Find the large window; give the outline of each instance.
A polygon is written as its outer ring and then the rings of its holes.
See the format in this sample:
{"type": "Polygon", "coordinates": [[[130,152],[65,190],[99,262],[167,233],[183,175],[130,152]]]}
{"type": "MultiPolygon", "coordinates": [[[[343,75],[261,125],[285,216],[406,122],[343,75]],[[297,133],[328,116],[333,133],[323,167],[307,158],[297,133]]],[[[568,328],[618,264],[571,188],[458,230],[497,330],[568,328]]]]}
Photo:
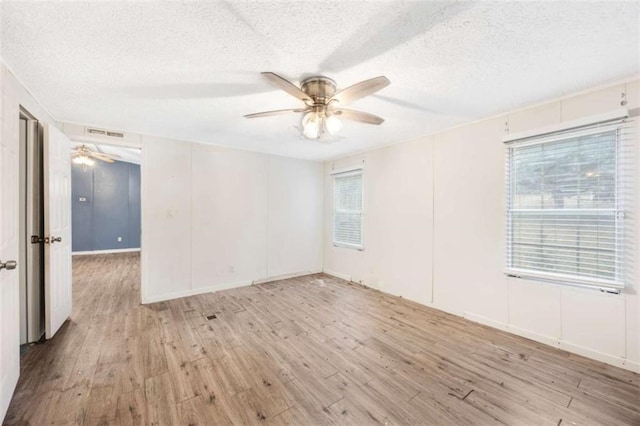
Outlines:
{"type": "Polygon", "coordinates": [[[363,250],[363,244],[362,214],[363,204],[363,180],[362,169],[350,171],[333,175],[334,185],[333,239],[334,245],[337,246],[363,250]]]}
{"type": "Polygon", "coordinates": [[[610,124],[512,141],[507,146],[507,273],[565,283],[618,288],[624,286],[624,199],[623,194],[625,154],[621,141],[623,126],[619,124],[610,124]]]}

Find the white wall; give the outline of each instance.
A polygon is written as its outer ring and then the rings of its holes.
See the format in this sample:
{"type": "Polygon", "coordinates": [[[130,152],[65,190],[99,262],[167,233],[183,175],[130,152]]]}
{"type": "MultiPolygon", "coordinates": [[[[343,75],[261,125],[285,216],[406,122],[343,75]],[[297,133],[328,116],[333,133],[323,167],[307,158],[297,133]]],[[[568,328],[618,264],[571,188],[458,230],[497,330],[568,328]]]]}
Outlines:
{"type": "Polygon", "coordinates": [[[209,145],[142,136],[142,261],[143,283],[142,298],[145,303],[244,285],[270,278],[318,272],[322,267],[323,167],[321,163],[291,159],[209,145]]]}
{"type": "Polygon", "coordinates": [[[400,295],[422,303],[430,303],[432,291],[432,272],[433,248],[431,243],[433,239],[433,200],[430,194],[433,186],[433,146],[426,137],[425,141],[416,141],[372,151],[364,154],[325,164],[325,239],[324,268],[326,272],[345,277],[389,293],[400,295]],[[333,185],[331,176],[332,166],[336,171],[362,165],[364,180],[364,251],[333,247],[332,240],[332,227],[333,185]],[[415,192],[419,187],[420,195],[415,192]]]}
{"type": "MultiPolygon", "coordinates": [[[[325,163],[324,268],[326,272],[499,328],[635,371],[640,371],[640,298],[638,294],[638,274],[621,295],[602,294],[593,290],[565,287],[506,277],[503,273],[505,240],[504,149],[502,139],[506,132],[520,132],[613,110],[620,108],[621,94],[626,91],[629,110],[640,107],[640,81],[634,81],[588,92],[536,107],[489,119],[415,140],[325,163]],[[333,246],[331,230],[332,208],[331,168],[342,169],[364,163],[365,201],[364,232],[365,250],[361,252],[333,246]]],[[[636,243],[640,239],[636,225],[636,243]]]]}

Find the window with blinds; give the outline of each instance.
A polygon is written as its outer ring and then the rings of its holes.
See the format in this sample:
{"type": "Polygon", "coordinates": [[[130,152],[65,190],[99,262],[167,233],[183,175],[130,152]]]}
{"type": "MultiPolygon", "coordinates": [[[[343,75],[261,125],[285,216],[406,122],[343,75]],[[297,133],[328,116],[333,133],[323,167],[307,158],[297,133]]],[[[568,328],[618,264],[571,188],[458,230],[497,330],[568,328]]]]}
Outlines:
{"type": "Polygon", "coordinates": [[[624,287],[625,209],[625,185],[629,178],[626,171],[630,164],[628,152],[623,143],[624,127],[622,122],[588,127],[509,142],[507,146],[507,273],[532,278],[539,278],[556,282],[610,288],[624,287]]]}
{"type": "Polygon", "coordinates": [[[362,221],[363,199],[363,178],[362,169],[350,171],[333,175],[334,187],[333,235],[333,241],[335,246],[344,247],[363,250],[363,228],[362,221]]]}

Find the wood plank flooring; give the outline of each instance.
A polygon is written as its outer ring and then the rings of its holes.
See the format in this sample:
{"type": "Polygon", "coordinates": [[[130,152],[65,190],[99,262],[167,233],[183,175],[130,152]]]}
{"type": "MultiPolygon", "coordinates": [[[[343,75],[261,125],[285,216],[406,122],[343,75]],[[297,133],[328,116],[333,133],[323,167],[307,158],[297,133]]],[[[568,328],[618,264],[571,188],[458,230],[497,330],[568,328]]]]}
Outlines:
{"type": "Polygon", "coordinates": [[[220,425],[228,424],[303,425],[346,424],[466,424],[563,425],[567,424],[640,425],[640,379],[638,375],[483,326],[429,308],[321,274],[263,284],[143,306],[139,304],[139,257],[136,253],[78,257],[74,259],[74,310],[72,318],[52,340],[32,347],[22,359],[21,379],[5,420],[5,424],[87,424],[220,425]]]}

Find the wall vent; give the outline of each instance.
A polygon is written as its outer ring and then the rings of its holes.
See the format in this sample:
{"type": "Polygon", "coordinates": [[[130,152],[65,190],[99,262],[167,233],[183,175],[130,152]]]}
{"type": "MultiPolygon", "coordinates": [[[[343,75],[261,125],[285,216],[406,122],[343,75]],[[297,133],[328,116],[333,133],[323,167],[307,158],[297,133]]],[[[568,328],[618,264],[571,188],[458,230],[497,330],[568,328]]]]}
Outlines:
{"type": "Polygon", "coordinates": [[[85,129],[87,134],[98,135],[106,136],[110,137],[119,138],[124,138],[124,133],[120,132],[106,130],[94,128],[88,128],[88,127],[85,129]]]}

